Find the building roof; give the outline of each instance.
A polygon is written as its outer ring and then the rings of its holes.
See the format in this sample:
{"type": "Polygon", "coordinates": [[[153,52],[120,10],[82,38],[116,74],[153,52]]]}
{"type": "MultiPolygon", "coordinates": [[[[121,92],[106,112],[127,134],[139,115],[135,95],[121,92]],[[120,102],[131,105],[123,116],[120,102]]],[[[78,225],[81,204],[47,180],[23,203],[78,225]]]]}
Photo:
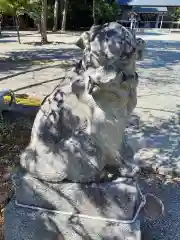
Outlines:
{"type": "Polygon", "coordinates": [[[147,7],[135,6],[134,8],[133,6],[133,11],[137,13],[166,13],[167,11],[167,7],[147,7]]]}
{"type": "Polygon", "coordinates": [[[116,0],[120,5],[124,5],[137,6],[159,6],[157,7],[164,6],[180,6],[180,0],[116,0]]]}

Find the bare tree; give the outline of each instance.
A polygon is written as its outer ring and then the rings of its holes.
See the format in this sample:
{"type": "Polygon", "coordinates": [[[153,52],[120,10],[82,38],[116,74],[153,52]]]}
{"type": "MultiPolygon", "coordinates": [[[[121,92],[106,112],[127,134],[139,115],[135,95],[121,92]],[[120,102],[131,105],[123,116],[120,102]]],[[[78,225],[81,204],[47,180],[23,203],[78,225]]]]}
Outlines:
{"type": "Polygon", "coordinates": [[[41,17],[41,40],[42,44],[44,44],[48,43],[47,36],[47,0],[42,0],[42,4],[41,17]]]}
{"type": "Polygon", "coordinates": [[[64,6],[64,0],[60,0],[60,10],[61,14],[62,14],[64,6]]]}
{"type": "Polygon", "coordinates": [[[68,6],[69,0],[64,0],[64,4],[62,16],[62,20],[61,31],[65,31],[66,27],[66,23],[67,17],[68,6]]]}
{"type": "Polygon", "coordinates": [[[3,16],[1,12],[0,13],[0,37],[2,34],[2,26],[3,16]]]}
{"type": "Polygon", "coordinates": [[[59,5],[59,0],[55,0],[54,7],[54,22],[53,31],[57,31],[58,25],[58,19],[59,5]]]}
{"type": "Polygon", "coordinates": [[[96,0],[93,0],[93,7],[92,11],[93,15],[93,22],[95,26],[97,24],[96,11],[96,0]]]}
{"type": "Polygon", "coordinates": [[[20,34],[19,29],[19,17],[17,13],[14,17],[14,19],[16,27],[17,35],[18,39],[18,43],[21,44],[20,34]]]}

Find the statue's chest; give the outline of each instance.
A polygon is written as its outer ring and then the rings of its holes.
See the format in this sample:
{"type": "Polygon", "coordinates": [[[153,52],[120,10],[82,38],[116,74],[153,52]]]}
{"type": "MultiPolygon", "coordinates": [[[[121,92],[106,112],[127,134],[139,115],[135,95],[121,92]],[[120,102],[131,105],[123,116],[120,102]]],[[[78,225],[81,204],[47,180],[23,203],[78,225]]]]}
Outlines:
{"type": "Polygon", "coordinates": [[[71,96],[65,100],[67,104],[71,106],[71,108],[73,115],[78,116],[80,121],[80,128],[85,132],[99,145],[104,149],[106,149],[108,152],[111,151],[115,154],[115,152],[119,150],[122,140],[123,134],[125,127],[125,115],[120,108],[116,107],[108,106],[107,104],[106,108],[102,108],[97,105],[92,103],[88,104],[85,102],[77,100],[75,97],[71,96]]]}
{"type": "Polygon", "coordinates": [[[125,118],[123,113],[122,115],[120,108],[116,109],[111,108],[107,109],[106,108],[106,112],[99,108],[95,108],[94,111],[94,116],[91,123],[91,134],[102,147],[109,152],[111,152],[111,155],[115,155],[116,156],[119,151],[123,136],[123,135],[125,128],[125,122],[126,124],[125,118]]]}

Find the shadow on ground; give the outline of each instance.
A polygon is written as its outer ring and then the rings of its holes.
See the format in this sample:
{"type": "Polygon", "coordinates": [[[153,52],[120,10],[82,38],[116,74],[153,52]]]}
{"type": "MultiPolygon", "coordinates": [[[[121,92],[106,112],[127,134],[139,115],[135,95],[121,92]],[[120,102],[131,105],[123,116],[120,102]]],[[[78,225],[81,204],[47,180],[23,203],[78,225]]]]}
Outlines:
{"type": "MultiPolygon", "coordinates": [[[[17,32],[15,31],[7,31],[9,30],[5,31],[7,30],[3,31],[2,32],[1,38],[6,38],[17,37],[17,32]]],[[[32,32],[28,31],[27,32],[25,31],[20,31],[20,37],[30,36],[34,35],[38,33],[37,31],[30,31],[32,32]]]]}
{"type": "Polygon", "coordinates": [[[169,68],[174,65],[180,63],[180,57],[179,59],[180,50],[179,52],[180,46],[180,41],[160,40],[148,40],[146,41],[147,45],[147,56],[145,57],[145,61],[138,63],[138,66],[144,68],[144,69],[153,68],[169,67],[169,68]]]}
{"type": "Polygon", "coordinates": [[[48,48],[42,47],[44,48],[36,48],[28,50],[21,51],[17,51],[9,52],[6,54],[7,58],[11,59],[12,60],[27,60],[31,61],[36,60],[49,60],[53,61],[58,60],[68,60],[77,58],[81,53],[82,51],[76,48],[68,48],[66,49],[58,47],[59,48],[48,48]]]}
{"type": "MultiPolygon", "coordinates": [[[[2,77],[0,78],[0,82],[5,80],[9,80],[11,78],[21,75],[32,72],[35,72],[33,73],[40,71],[44,69],[52,68],[52,65],[48,65],[44,64],[46,66],[41,66],[41,64],[35,64],[36,65],[36,68],[31,69],[32,65],[31,66],[29,62],[29,65],[27,64],[26,68],[30,68],[30,70],[25,70],[20,68],[22,67],[20,65],[25,63],[24,62],[24,61],[20,64],[19,62],[19,69],[20,69],[22,70],[17,72],[17,73],[6,75],[8,76],[2,77]],[[37,65],[38,65],[40,66],[38,68],[37,65]]],[[[61,68],[66,70],[68,67],[72,66],[72,63],[70,62],[68,63],[62,63],[54,65],[53,64],[53,68],[61,68]]],[[[51,79],[43,82],[42,83],[49,82],[54,81],[54,79],[51,79]]],[[[13,69],[16,69],[14,68],[18,66],[16,65],[17,66],[13,66],[12,65],[13,69]]],[[[36,85],[41,85],[41,83],[40,84],[38,84],[36,85]]],[[[35,84],[34,84],[35,87],[36,84],[35,84]]]]}
{"type": "Polygon", "coordinates": [[[159,169],[164,169],[165,174],[174,174],[174,176],[179,175],[180,177],[180,150],[179,137],[180,127],[179,110],[178,108],[176,114],[170,119],[167,120],[163,119],[154,119],[155,122],[145,122],[141,121],[140,117],[134,114],[131,119],[128,126],[127,131],[127,135],[130,141],[137,141],[142,140],[142,146],[137,147],[136,149],[143,148],[143,152],[145,157],[137,153],[136,156],[137,159],[141,165],[148,166],[148,168],[152,168],[158,171],[163,171],[159,169]]]}
{"type": "Polygon", "coordinates": [[[48,43],[44,44],[43,43],[39,41],[40,42],[36,41],[35,42],[31,41],[33,42],[24,42],[23,44],[31,45],[36,46],[42,46],[46,47],[46,46],[51,44],[55,45],[64,44],[68,45],[72,45],[72,43],[63,42],[59,41],[48,41],[48,43]]]}
{"type": "Polygon", "coordinates": [[[151,31],[147,32],[146,31],[144,32],[140,33],[142,32],[139,32],[135,33],[139,36],[144,36],[142,35],[147,36],[156,36],[165,35],[165,33],[155,32],[149,32],[151,31]]]}
{"type": "Polygon", "coordinates": [[[0,38],[0,44],[3,43],[10,43],[17,42],[17,40],[7,39],[0,38]]]}
{"type": "Polygon", "coordinates": [[[8,112],[6,111],[2,113],[3,118],[3,122],[1,118],[0,125],[0,150],[1,148],[0,155],[0,165],[5,165],[9,167],[15,167],[19,165],[19,155],[20,153],[27,145],[29,143],[32,126],[37,111],[34,107],[34,111],[31,107],[26,115],[25,111],[20,113],[14,112],[8,112]]]}
{"type": "MultiPolygon", "coordinates": [[[[144,192],[145,193],[149,192],[154,194],[162,200],[165,206],[165,215],[156,221],[152,221],[145,219],[142,222],[142,240],[178,240],[180,237],[180,203],[179,205],[180,193],[179,188],[180,184],[180,179],[176,178],[179,182],[175,182],[171,181],[167,182],[165,178],[169,172],[165,172],[165,176],[159,175],[153,169],[151,172],[151,167],[146,168],[146,174],[141,176],[140,180],[140,184],[144,192]]],[[[161,119],[155,124],[148,123],[141,121],[140,117],[134,114],[130,122],[129,121],[128,136],[132,139],[140,139],[140,135],[146,140],[141,147],[144,147],[148,150],[152,151],[154,149],[159,151],[151,160],[147,158],[143,160],[147,162],[149,167],[153,164],[159,164],[164,166],[167,168],[171,167],[173,169],[174,179],[177,175],[176,172],[179,168],[179,175],[180,173],[180,146],[179,141],[180,123],[177,116],[177,120],[175,117],[171,119],[167,120],[161,119]]]]}
{"type": "Polygon", "coordinates": [[[39,83],[31,84],[18,88],[14,89],[13,92],[16,92],[32,88],[38,86],[42,85],[46,83],[54,82],[59,81],[57,82],[61,81],[61,84],[65,78],[63,77],[57,77],[59,78],[54,78],[50,80],[42,81],[39,83]]]}
{"type": "Polygon", "coordinates": [[[0,73],[5,74],[7,75],[2,77],[1,76],[0,81],[1,81],[26,73],[35,71],[39,71],[46,68],[50,67],[52,66],[44,66],[36,67],[36,69],[30,69],[31,66],[52,63],[56,61],[64,61],[61,63],[57,64],[57,67],[61,68],[65,68],[69,67],[72,63],[72,62],[76,60],[80,57],[81,53],[82,52],[78,49],[72,48],[63,49],[59,48],[53,48],[51,49],[43,47],[44,48],[35,48],[30,50],[9,52],[7,53],[6,58],[0,60],[0,73]],[[72,61],[68,63],[68,61],[72,61]]]}

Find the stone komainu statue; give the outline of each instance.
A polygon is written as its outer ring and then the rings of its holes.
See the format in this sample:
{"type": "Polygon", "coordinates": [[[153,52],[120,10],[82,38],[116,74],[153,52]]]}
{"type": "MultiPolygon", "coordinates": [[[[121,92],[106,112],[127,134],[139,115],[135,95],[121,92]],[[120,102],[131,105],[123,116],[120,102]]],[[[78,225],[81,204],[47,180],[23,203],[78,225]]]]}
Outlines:
{"type": "Polygon", "coordinates": [[[74,240],[119,239],[136,240],[140,239],[140,232],[138,216],[140,209],[144,203],[144,199],[137,185],[136,177],[139,169],[133,161],[133,152],[125,141],[124,134],[127,121],[136,105],[136,89],[138,82],[138,76],[136,72],[136,61],[141,59],[145,45],[143,39],[135,39],[129,30],[117,23],[112,22],[103,25],[91,27],[89,31],[82,34],[76,45],[83,50],[82,59],[66,78],[64,83],[57,86],[50,95],[45,98],[35,119],[32,131],[30,143],[21,156],[20,167],[13,176],[15,187],[15,195],[5,209],[5,240],[74,240]]]}

